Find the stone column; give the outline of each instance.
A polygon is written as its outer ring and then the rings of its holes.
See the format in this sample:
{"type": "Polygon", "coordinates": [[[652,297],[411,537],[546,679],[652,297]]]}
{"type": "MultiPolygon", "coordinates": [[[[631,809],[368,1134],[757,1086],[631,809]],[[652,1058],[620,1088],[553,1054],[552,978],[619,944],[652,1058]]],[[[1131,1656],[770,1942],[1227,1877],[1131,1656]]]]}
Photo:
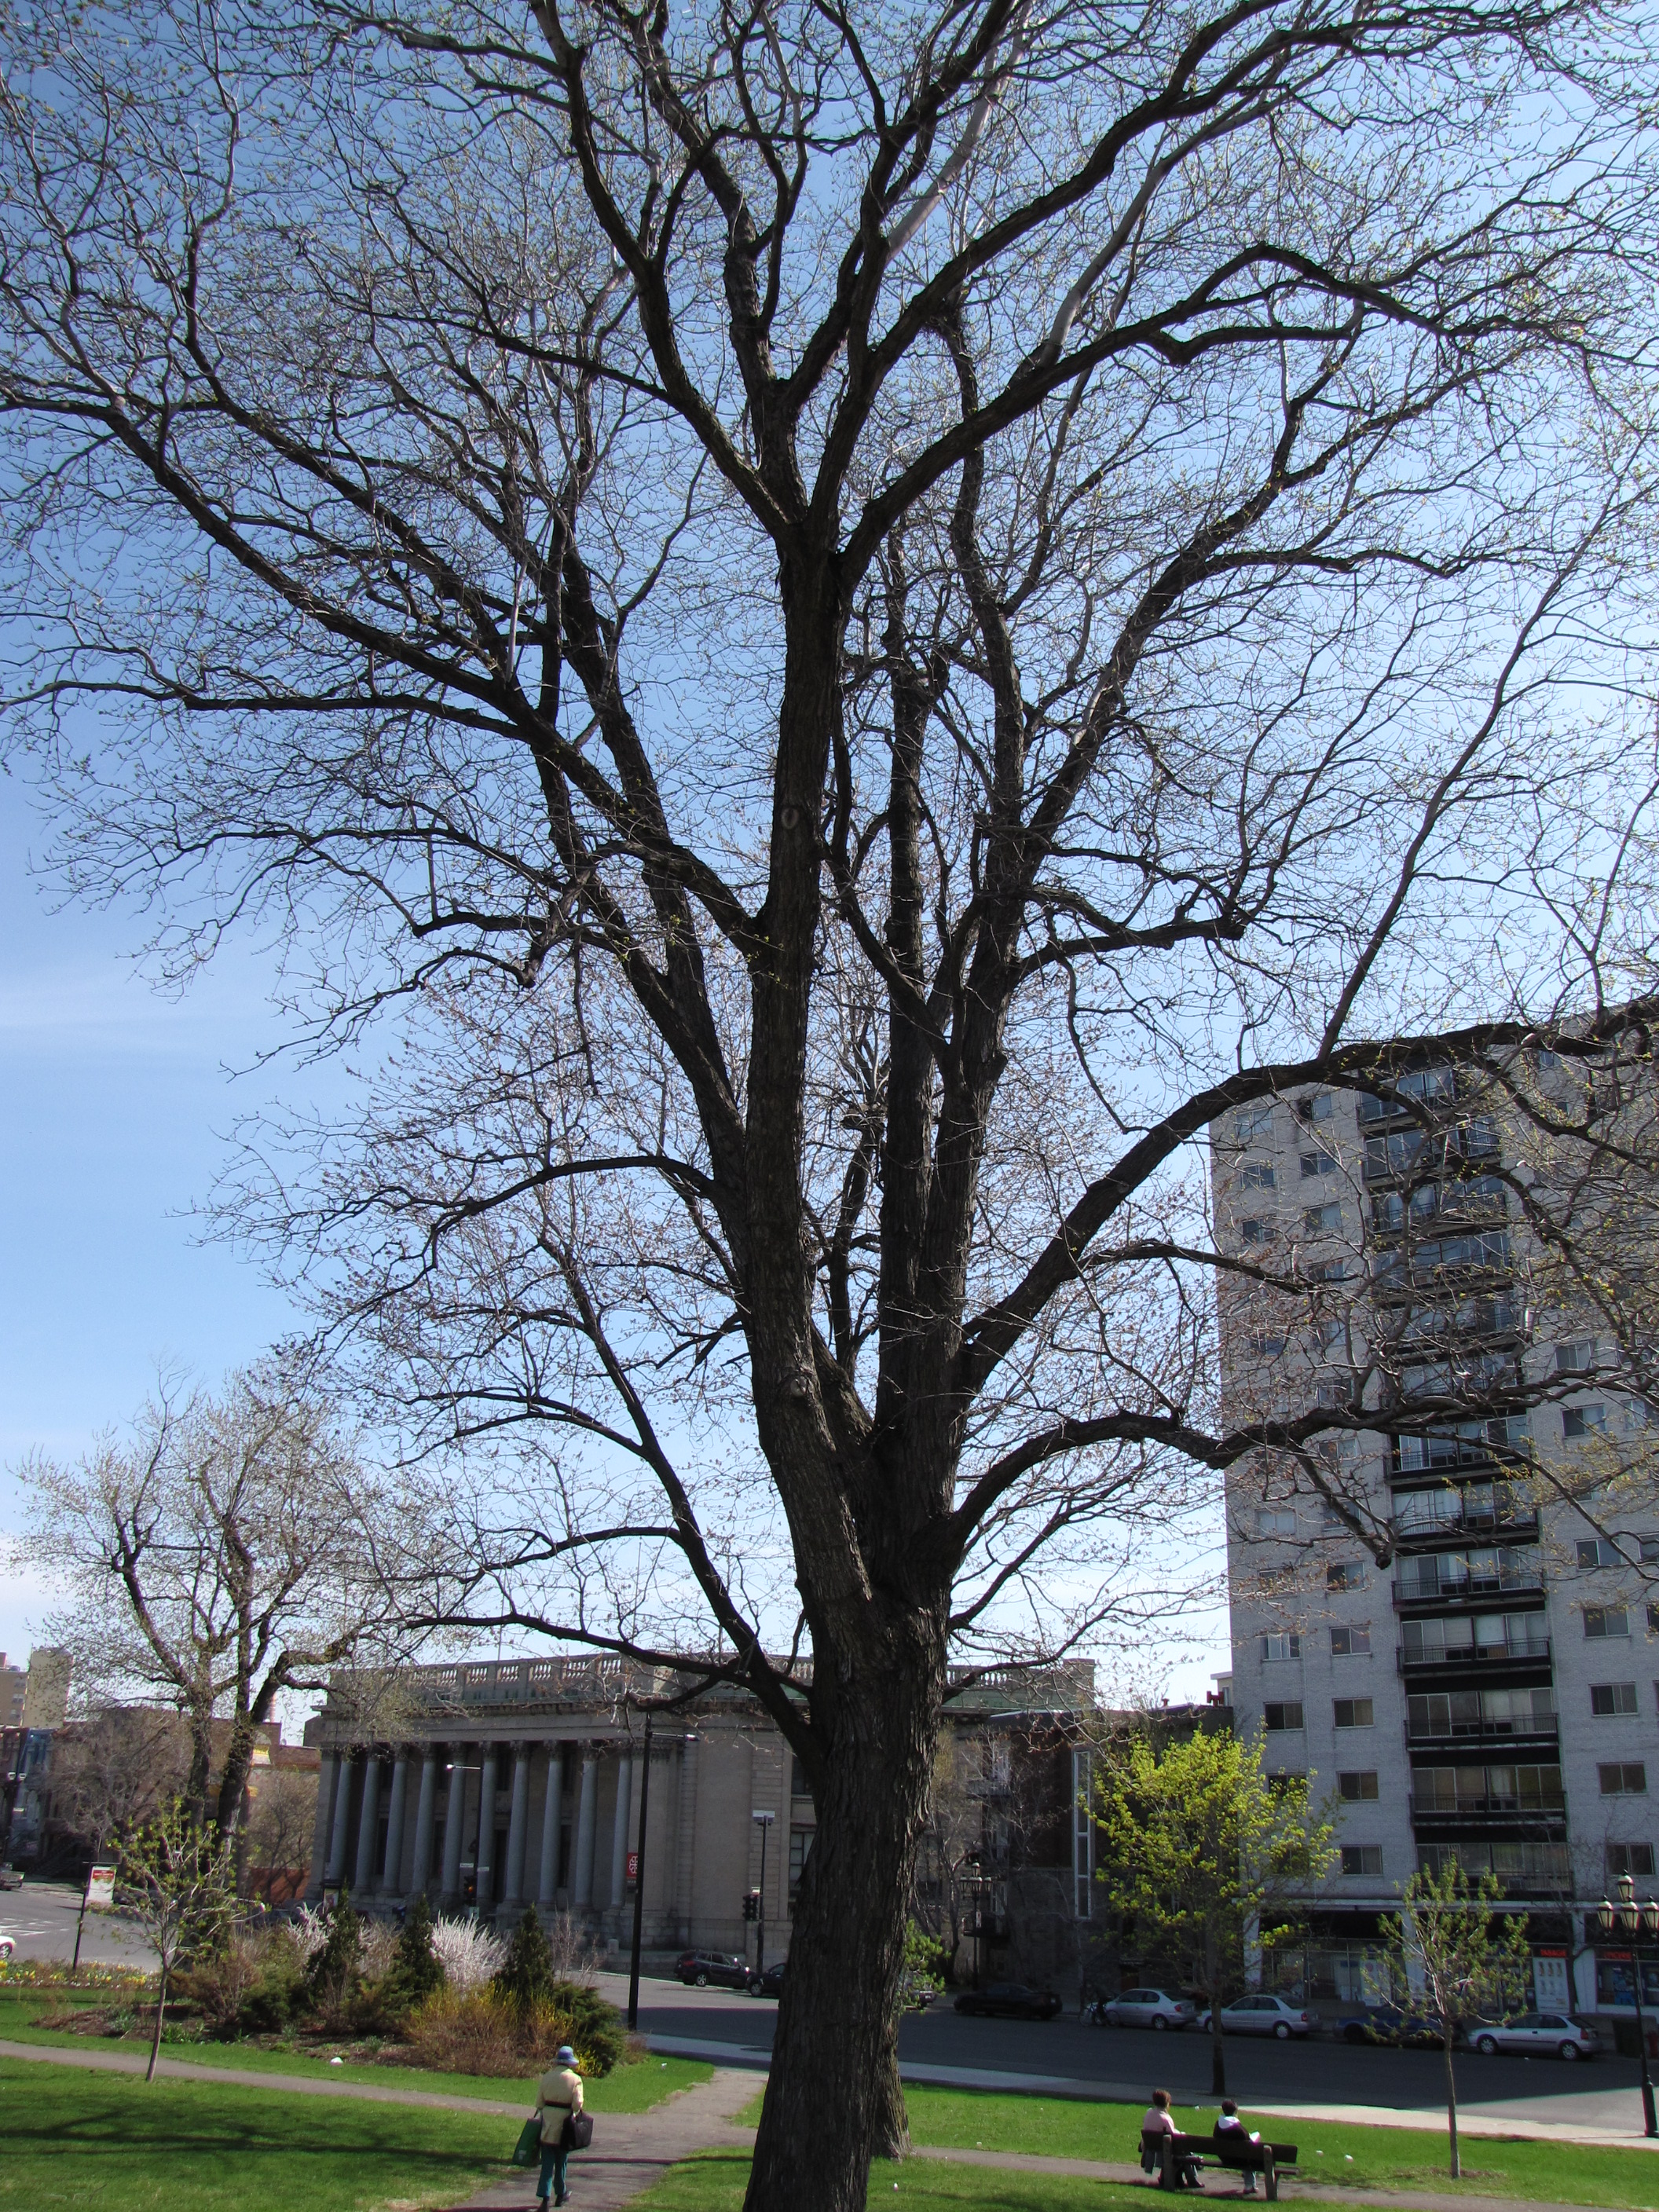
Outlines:
{"type": "Polygon", "coordinates": [[[354,1761],[349,1754],[339,1758],[339,1777],[334,1808],[332,1828],[325,1878],[328,1886],[337,1887],[344,1880],[354,1761]]]}
{"type": "Polygon", "coordinates": [[[515,1744],[503,1905],[512,1910],[520,1909],[525,1902],[524,1880],[527,1834],[531,1746],[523,1741],[515,1744]]]}
{"type": "Polygon", "coordinates": [[[371,1750],[366,1759],[352,1887],[357,1895],[366,1898],[373,1890],[377,1843],[380,1771],[379,1755],[371,1750]]]}
{"type": "Polygon", "coordinates": [[[597,1800],[597,1757],[590,1747],[583,1751],[575,1841],[575,1863],[573,1903],[577,1910],[589,1910],[592,1902],[597,1800]]]}
{"type": "Polygon", "coordinates": [[[382,1893],[392,1895],[402,1893],[401,1875],[409,1761],[407,1749],[400,1748],[395,1752],[389,1810],[386,1851],[380,1887],[382,1893]]]}
{"type": "Polygon", "coordinates": [[[457,1741],[449,1746],[451,1759],[447,1802],[441,1903],[446,1910],[453,1910],[460,1901],[460,1862],[463,1842],[463,1820],[465,1790],[465,1745],[457,1741]]]}
{"type": "Polygon", "coordinates": [[[327,1864],[335,1793],[342,1762],[332,1749],[321,1751],[317,1803],[307,1895],[313,1899],[319,1895],[327,1864]]]}
{"type": "Polygon", "coordinates": [[[416,1811],[413,1864],[411,1871],[410,1895],[424,1893],[429,1881],[435,1820],[435,1795],[439,1762],[439,1747],[428,1746],[422,1759],[416,1811]]]}
{"type": "Polygon", "coordinates": [[[676,1814],[676,1850],[672,1895],[677,1941],[689,1946],[692,1939],[698,1753],[698,1738],[688,1733],[681,1747],[676,1814]]]}
{"type": "Polygon", "coordinates": [[[477,1838],[475,1862],[476,1908],[480,1917],[488,1916],[495,1902],[495,1820],[498,1775],[498,1747],[492,1741],[483,1747],[477,1838]]]}
{"type": "Polygon", "coordinates": [[[626,1863],[629,1843],[632,1770],[631,1755],[623,1752],[618,1761],[612,1833],[610,1904],[612,1909],[621,1909],[625,1899],[626,1863]]]}
{"type": "Polygon", "coordinates": [[[537,1897],[538,1905],[545,1913],[556,1905],[562,1823],[563,1761],[562,1748],[556,1745],[550,1748],[545,1780],[537,1897]]]}

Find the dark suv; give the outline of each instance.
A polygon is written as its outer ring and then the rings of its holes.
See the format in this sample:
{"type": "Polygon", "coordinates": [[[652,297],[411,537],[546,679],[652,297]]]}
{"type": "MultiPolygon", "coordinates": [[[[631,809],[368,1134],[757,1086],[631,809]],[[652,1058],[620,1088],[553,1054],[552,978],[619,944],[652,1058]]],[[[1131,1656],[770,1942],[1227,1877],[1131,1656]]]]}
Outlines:
{"type": "Polygon", "coordinates": [[[712,1985],[742,1989],[747,1986],[750,1974],[745,1960],[739,1956],[712,1951],[699,1950],[684,1953],[678,1959],[675,1972],[683,1984],[702,1987],[712,1985]]]}

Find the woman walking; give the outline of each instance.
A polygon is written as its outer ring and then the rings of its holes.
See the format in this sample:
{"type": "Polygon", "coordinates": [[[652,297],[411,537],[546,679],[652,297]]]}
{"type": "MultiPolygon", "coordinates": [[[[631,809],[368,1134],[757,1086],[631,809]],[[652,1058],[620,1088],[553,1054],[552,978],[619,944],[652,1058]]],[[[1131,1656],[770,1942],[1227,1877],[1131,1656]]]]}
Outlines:
{"type": "Polygon", "coordinates": [[[568,2200],[568,2122],[583,2110],[583,2084],[575,2069],[575,2053],[567,2044],[557,2050],[553,2067],[539,2079],[536,2109],[541,2123],[541,2165],[537,2192],[538,2205],[546,2205],[551,2185],[553,2206],[563,2206],[568,2200]]]}

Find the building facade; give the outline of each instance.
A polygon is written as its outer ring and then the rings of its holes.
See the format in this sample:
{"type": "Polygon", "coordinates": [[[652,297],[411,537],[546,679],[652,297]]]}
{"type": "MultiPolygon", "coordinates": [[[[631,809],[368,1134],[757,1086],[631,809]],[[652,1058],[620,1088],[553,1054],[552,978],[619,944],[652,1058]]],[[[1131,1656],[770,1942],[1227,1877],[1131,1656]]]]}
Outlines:
{"type": "MultiPolygon", "coordinates": [[[[346,1884],[360,1908],[393,1907],[423,1891],[440,1910],[508,1921],[532,1903],[543,1912],[568,1911],[611,1944],[626,1941],[641,1879],[643,1946],[657,1954],[693,1948],[775,1958],[787,1950],[792,1903],[812,1845],[817,1815],[803,1771],[770,1718],[747,1692],[723,1684],[696,1691],[696,1674],[580,1655],[411,1668],[370,1686],[343,1674],[307,1733],[323,1762],[308,1894],[317,1898],[346,1884]],[[745,1917],[745,1897],[759,1899],[759,1920],[745,1917]],[[648,1754],[642,1708],[653,1712],[648,1754]]],[[[957,1735],[1000,1742],[967,1788],[975,1828],[950,1877],[969,1885],[976,1951],[969,1963],[991,1972],[1028,1963],[1048,1978],[1067,1971],[1078,1948],[1068,1929],[1091,1911],[1088,1824],[1073,1817],[1080,1735],[1095,1703],[1091,1664],[957,1671],[948,1727],[957,1735]],[[1011,1820],[1013,1796],[1037,1812],[1011,1820]]]]}
{"type": "MultiPolygon", "coordinates": [[[[1379,1995],[1377,1923],[1411,1873],[1455,1856],[1474,1875],[1492,1874],[1530,1922],[1537,2002],[1621,2017],[1632,2012],[1633,1966],[1626,1948],[1602,1939],[1594,1907],[1625,1870],[1652,1894],[1659,1781],[1659,1609],[1649,1606],[1644,1567],[1659,1559],[1659,1519],[1650,1484],[1625,1484],[1606,1513],[1589,1513],[1583,1455],[1601,1449],[1627,1465],[1651,1416],[1638,1395],[1608,1387],[1613,1348],[1571,1333],[1571,1316],[1531,1306],[1535,1256],[1507,1176],[1523,1169],[1516,1127],[1452,1065],[1427,1065],[1399,1079],[1388,1097],[1327,1089],[1263,1103],[1231,1115],[1212,1130],[1212,1193],[1219,1249],[1266,1271],[1224,1282],[1218,1317],[1227,1422],[1331,1406],[1375,1411],[1376,1427],[1316,1438],[1315,1465],[1388,1540],[1369,1546],[1290,1453],[1264,1454],[1234,1468],[1227,1486],[1233,1647],[1231,1691],[1240,1732],[1260,1735],[1270,1770],[1316,1775],[1332,1795],[1340,1826],[1338,1869],[1318,1898],[1311,1955],[1279,1963],[1312,1994],[1349,2002],[1379,1995]],[[1460,1388],[1551,1378],[1553,1401],[1521,1415],[1396,1430],[1455,1376],[1460,1388]]],[[[1646,1969],[1646,1990],[1659,2003],[1658,1964],[1646,1969]]]]}

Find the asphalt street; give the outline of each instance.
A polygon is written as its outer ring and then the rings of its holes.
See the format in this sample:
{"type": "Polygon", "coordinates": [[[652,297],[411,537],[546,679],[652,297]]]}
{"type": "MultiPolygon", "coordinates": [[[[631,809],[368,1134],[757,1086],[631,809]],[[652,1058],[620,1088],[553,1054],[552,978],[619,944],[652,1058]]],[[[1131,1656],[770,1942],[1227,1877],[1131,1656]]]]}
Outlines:
{"type": "MultiPolygon", "coordinates": [[[[14,1938],[15,1960],[69,1960],[74,1954],[76,1923],[81,1904],[81,1890],[69,1885],[27,1881],[21,1890],[0,1892],[0,1934],[14,1938]]],[[[125,1916],[88,1911],[80,1954],[83,1962],[148,1967],[154,1962],[154,1953],[143,1934],[125,1916]]]]}
{"type": "MultiPolygon", "coordinates": [[[[906,2016],[900,2033],[900,2063],[1066,2080],[1085,2094],[1166,2087],[1178,2099],[1208,2096],[1211,2075],[1209,2041],[1204,2035],[1087,2027],[1073,2015],[1040,2023],[960,2016],[946,2000],[923,2014],[906,2016]]],[[[1328,2040],[1291,2042],[1229,2037],[1225,2051],[1229,2090],[1243,2102],[1352,2105],[1443,2111],[1443,2070],[1438,2053],[1351,2046],[1328,2040]]],[[[1612,2056],[1581,2063],[1459,2052],[1455,2063],[1461,2105],[1488,2117],[1570,2122],[1641,2133],[1638,2063],[1612,2056]]],[[[647,1978],[641,1982],[640,2028],[649,2036],[728,2045],[754,2063],[764,2059],[776,2016],[775,2002],[647,1978]]],[[[614,2002],[626,2002],[624,1978],[605,1976],[601,1983],[614,2002]]]]}

